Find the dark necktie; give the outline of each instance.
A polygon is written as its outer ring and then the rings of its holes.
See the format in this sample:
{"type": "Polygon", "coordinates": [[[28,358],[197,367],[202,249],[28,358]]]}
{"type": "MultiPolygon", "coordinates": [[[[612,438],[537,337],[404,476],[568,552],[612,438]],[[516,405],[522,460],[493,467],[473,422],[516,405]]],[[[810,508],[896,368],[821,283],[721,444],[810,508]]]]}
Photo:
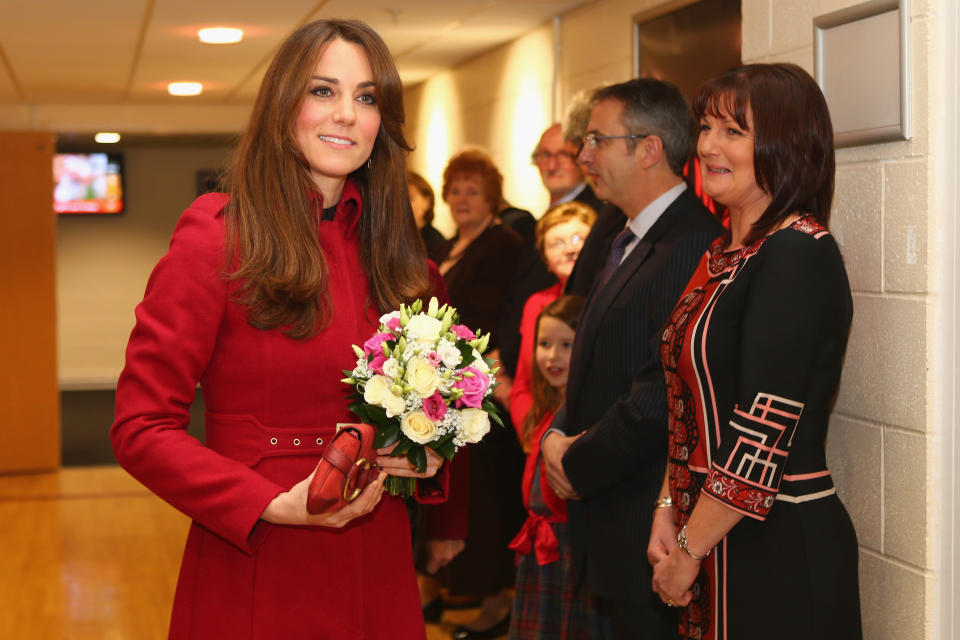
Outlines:
{"type": "Polygon", "coordinates": [[[602,272],[596,288],[597,292],[602,289],[618,268],[623,258],[626,248],[636,237],[629,227],[625,227],[615,238],[612,244],[608,260],[602,272]]]}

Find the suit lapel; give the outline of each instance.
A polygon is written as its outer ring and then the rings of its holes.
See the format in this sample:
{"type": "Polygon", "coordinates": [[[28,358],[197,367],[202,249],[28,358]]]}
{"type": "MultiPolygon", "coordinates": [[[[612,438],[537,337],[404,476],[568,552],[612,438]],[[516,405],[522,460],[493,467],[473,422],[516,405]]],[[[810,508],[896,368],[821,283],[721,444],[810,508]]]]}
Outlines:
{"type": "Polygon", "coordinates": [[[567,387],[567,403],[572,405],[575,401],[594,346],[599,335],[599,330],[605,316],[623,289],[652,255],[657,241],[669,233],[678,222],[686,205],[686,198],[690,196],[690,189],[687,189],[668,207],[620,265],[602,289],[595,289],[591,291],[583,318],[579,324],[575,339],[571,360],[573,364],[567,387]]]}

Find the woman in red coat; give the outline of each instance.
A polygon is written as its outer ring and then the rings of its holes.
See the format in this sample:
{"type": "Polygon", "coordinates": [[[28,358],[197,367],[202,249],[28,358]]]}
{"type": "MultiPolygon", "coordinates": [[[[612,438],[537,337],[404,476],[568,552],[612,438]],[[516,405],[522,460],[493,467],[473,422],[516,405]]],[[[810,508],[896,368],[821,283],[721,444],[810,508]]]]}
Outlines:
{"type": "MultiPolygon", "coordinates": [[[[337,422],[350,422],[341,370],[355,366],[351,344],[361,344],[375,332],[380,314],[427,293],[440,278],[428,268],[406,195],[402,91],[396,68],[382,40],[365,24],[348,21],[319,21],[301,27],[281,47],[266,74],[232,172],[230,194],[203,195],[186,211],[175,230],[168,253],[152,273],[128,347],[126,365],[118,384],[116,418],[111,434],[118,461],[136,478],[192,518],[172,613],[170,638],[293,639],[425,638],[414,576],[407,513],[401,499],[382,496],[384,473],[347,507],[331,513],[310,516],[305,509],[306,490],[323,444],[333,437],[337,422]],[[186,434],[188,411],[199,382],[207,408],[205,445],[186,434]]],[[[444,499],[447,472],[422,483],[419,498],[427,503],[444,499]]],[[[384,449],[378,461],[393,475],[417,475],[405,458],[386,457],[384,449]]],[[[436,474],[440,459],[432,454],[426,476],[436,474]]]]}

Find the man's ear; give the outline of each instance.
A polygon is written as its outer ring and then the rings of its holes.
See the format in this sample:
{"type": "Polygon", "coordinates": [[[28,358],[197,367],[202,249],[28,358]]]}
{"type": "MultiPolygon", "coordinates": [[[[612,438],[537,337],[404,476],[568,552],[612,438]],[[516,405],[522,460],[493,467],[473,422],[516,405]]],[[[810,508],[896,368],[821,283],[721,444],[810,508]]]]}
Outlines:
{"type": "Polygon", "coordinates": [[[642,167],[646,169],[654,166],[659,163],[661,159],[665,160],[663,144],[662,139],[658,136],[652,134],[640,140],[639,139],[635,153],[642,167]]]}

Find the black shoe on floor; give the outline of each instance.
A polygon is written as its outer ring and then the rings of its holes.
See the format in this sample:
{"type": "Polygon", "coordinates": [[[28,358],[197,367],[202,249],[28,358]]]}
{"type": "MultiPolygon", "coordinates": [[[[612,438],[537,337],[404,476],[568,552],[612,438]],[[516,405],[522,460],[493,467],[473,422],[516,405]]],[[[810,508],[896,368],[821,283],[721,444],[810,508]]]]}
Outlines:
{"type": "Polygon", "coordinates": [[[508,632],[510,625],[510,616],[509,614],[503,619],[486,630],[474,631],[462,626],[457,627],[452,634],[453,640],[491,640],[504,635],[508,632]]]}

